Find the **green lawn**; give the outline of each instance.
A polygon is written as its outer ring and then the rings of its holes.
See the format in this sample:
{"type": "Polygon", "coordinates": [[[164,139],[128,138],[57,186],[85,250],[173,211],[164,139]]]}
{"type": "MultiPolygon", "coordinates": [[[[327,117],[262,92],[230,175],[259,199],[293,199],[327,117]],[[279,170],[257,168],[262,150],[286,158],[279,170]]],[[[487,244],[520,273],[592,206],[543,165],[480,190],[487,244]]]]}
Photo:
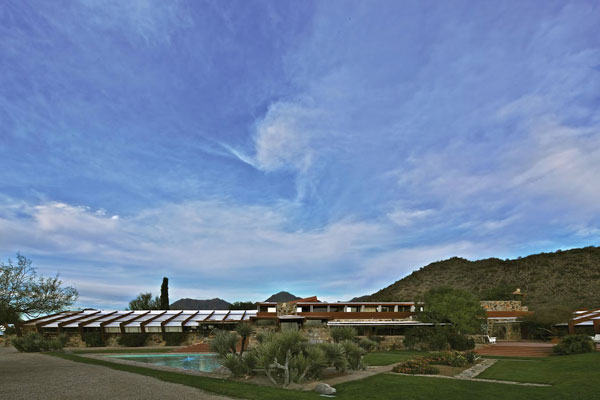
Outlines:
{"type": "Polygon", "coordinates": [[[568,388],[576,392],[577,388],[586,389],[596,388],[596,398],[600,399],[600,363],[600,352],[566,356],[556,356],[530,361],[521,361],[501,360],[480,375],[481,378],[553,384],[558,388],[568,388]]]}
{"type": "Polygon", "coordinates": [[[380,366],[389,365],[410,359],[426,355],[428,353],[414,351],[404,350],[398,350],[396,351],[380,352],[376,352],[370,353],[365,356],[365,360],[368,366],[380,366]]]}
{"type": "MultiPolygon", "coordinates": [[[[481,378],[551,384],[551,387],[530,387],[495,383],[463,381],[439,378],[415,377],[390,374],[380,374],[361,380],[336,385],[338,399],[347,400],[371,399],[375,400],[428,399],[463,400],[499,399],[564,400],[572,399],[583,400],[600,399],[600,352],[571,356],[553,357],[531,360],[500,360],[480,376],[481,378]]],[[[51,353],[51,355],[75,361],[103,366],[153,377],[164,381],[183,384],[222,395],[248,399],[315,399],[319,397],[316,393],[257,386],[251,384],[207,377],[202,377],[121,364],[78,356],[73,354],[51,353]]],[[[399,361],[417,355],[402,351],[386,353],[374,353],[370,354],[375,361],[384,362],[386,358],[394,358],[399,361]]]]}
{"type": "Polygon", "coordinates": [[[585,400],[600,399],[600,352],[588,354],[545,358],[533,360],[500,360],[478,377],[481,378],[551,384],[551,387],[531,387],[502,384],[404,376],[388,374],[380,374],[363,380],[337,385],[339,399],[354,399],[367,398],[375,400],[408,399],[442,399],[447,400],[478,399],[530,399],[559,400],[572,399],[585,400]]]}

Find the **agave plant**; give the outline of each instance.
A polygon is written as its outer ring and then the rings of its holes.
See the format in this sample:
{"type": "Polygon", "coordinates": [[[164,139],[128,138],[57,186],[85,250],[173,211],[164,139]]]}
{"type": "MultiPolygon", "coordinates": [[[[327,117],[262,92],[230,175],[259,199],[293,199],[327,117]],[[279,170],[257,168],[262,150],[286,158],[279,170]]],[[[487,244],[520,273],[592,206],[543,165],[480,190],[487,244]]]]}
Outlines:
{"type": "Polygon", "coordinates": [[[282,384],[286,386],[293,382],[299,383],[303,381],[308,377],[318,376],[326,364],[325,353],[314,345],[309,345],[306,338],[302,336],[299,332],[290,331],[264,337],[261,343],[251,350],[257,367],[264,370],[269,380],[274,384],[282,384]]]}

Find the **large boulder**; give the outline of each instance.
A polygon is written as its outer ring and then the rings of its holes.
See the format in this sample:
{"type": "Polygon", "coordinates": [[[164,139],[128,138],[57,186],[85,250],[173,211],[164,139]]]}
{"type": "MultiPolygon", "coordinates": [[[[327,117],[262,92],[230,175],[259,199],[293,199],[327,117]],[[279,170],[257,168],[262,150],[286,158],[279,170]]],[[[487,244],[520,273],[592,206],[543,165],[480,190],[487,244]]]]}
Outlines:
{"type": "Polygon", "coordinates": [[[315,388],[315,392],[322,394],[331,395],[336,393],[336,389],[327,384],[323,383],[318,383],[315,388]]]}

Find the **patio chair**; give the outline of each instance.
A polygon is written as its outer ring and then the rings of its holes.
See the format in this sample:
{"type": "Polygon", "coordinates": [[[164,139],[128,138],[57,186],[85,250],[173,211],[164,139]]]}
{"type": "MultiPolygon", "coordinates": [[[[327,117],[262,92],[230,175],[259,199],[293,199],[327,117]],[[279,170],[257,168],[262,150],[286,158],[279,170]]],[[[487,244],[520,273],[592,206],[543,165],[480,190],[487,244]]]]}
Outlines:
{"type": "Polygon", "coordinates": [[[592,337],[592,339],[596,344],[600,344],[600,334],[594,334],[596,335],[592,337]]]}
{"type": "Polygon", "coordinates": [[[491,337],[488,335],[486,335],[487,339],[490,344],[496,344],[496,337],[491,337]]]}

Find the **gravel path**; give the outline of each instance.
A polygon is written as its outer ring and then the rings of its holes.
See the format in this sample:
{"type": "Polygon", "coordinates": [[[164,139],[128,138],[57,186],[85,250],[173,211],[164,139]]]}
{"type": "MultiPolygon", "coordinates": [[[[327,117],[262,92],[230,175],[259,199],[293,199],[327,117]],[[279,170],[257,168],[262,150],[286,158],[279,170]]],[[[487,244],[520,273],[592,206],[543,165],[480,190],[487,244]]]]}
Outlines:
{"type": "Polygon", "coordinates": [[[229,398],[210,394],[188,386],[165,382],[149,377],[103,367],[75,362],[41,354],[31,353],[18,353],[14,348],[0,347],[0,398],[7,399],[151,399],[163,400],[174,399],[180,400],[189,399],[230,400],[229,398]]]}

